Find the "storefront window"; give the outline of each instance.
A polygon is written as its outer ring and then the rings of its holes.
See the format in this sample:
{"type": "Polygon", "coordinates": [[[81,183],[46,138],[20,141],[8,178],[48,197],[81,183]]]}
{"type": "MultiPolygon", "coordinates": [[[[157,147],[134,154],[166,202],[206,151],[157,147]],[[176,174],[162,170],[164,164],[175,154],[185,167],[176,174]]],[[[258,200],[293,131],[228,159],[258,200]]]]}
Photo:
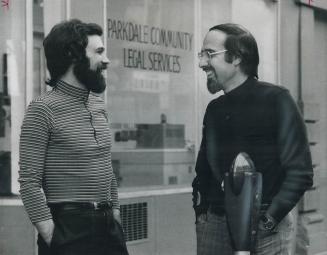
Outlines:
{"type": "Polygon", "coordinates": [[[146,1],[124,0],[120,1],[108,0],[106,25],[108,55],[111,61],[108,77],[109,87],[106,98],[112,132],[112,139],[113,143],[112,154],[113,166],[121,187],[132,187],[154,185],[190,184],[194,174],[194,157],[195,122],[194,103],[195,99],[194,54],[194,21],[189,14],[194,12],[194,6],[192,1],[182,0],[166,0],[146,1]]]}
{"type": "Polygon", "coordinates": [[[25,107],[25,85],[26,73],[25,69],[26,61],[26,42],[25,23],[26,15],[25,11],[26,5],[25,1],[10,1],[7,6],[2,6],[0,13],[0,103],[0,195],[9,195],[17,192],[18,187],[17,183],[18,167],[19,132],[25,107]]]}
{"type": "Polygon", "coordinates": [[[44,37],[43,28],[43,0],[34,0],[32,6],[28,6],[25,1],[8,1],[8,6],[2,6],[0,18],[0,29],[2,32],[0,35],[0,115],[0,195],[7,195],[18,194],[19,185],[18,185],[19,155],[19,138],[20,130],[26,107],[32,99],[38,96],[46,90],[44,82],[45,67],[42,43],[44,37]],[[32,39],[29,42],[28,37],[33,33],[32,39]],[[34,19],[26,18],[30,17],[34,19]]]}

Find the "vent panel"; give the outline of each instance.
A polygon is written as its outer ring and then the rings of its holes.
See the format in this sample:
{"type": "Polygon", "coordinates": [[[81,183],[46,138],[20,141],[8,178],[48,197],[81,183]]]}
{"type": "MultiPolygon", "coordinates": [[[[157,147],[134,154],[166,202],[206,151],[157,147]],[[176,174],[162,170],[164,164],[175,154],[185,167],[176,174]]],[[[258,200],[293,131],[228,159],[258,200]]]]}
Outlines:
{"type": "Polygon", "coordinates": [[[135,241],[145,239],[149,238],[148,237],[148,215],[147,204],[148,203],[145,202],[141,203],[136,203],[121,205],[121,216],[123,228],[125,232],[125,239],[127,242],[130,241],[135,241]]]}

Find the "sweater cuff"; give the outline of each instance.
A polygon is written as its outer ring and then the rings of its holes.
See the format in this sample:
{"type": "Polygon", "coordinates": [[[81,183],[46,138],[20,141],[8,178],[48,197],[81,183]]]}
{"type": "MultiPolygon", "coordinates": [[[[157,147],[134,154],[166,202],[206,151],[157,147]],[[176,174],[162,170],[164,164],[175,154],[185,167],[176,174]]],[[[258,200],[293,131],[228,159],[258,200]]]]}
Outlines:
{"type": "Polygon", "coordinates": [[[273,202],[269,207],[267,211],[267,214],[271,216],[276,222],[276,224],[280,223],[283,218],[287,215],[290,210],[289,210],[285,208],[279,203],[273,202]]]}
{"type": "Polygon", "coordinates": [[[199,216],[201,214],[206,214],[208,210],[209,206],[209,204],[205,203],[203,203],[197,206],[193,206],[195,213],[196,216],[199,216]]]}

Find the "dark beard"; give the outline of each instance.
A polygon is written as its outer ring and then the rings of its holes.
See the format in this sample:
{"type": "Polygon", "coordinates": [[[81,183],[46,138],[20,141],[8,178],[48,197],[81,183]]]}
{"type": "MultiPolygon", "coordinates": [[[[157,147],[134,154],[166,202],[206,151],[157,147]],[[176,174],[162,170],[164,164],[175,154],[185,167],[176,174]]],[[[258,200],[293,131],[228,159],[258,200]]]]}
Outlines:
{"type": "Polygon", "coordinates": [[[212,94],[214,94],[221,90],[219,87],[219,84],[218,86],[217,81],[211,78],[207,78],[207,87],[208,91],[212,94]]]}
{"type": "Polygon", "coordinates": [[[101,72],[104,68],[104,66],[100,66],[95,70],[91,70],[90,67],[90,63],[89,59],[85,56],[81,60],[74,65],[73,71],[78,81],[82,83],[87,89],[95,93],[101,93],[105,90],[106,86],[106,82],[101,72]]]}

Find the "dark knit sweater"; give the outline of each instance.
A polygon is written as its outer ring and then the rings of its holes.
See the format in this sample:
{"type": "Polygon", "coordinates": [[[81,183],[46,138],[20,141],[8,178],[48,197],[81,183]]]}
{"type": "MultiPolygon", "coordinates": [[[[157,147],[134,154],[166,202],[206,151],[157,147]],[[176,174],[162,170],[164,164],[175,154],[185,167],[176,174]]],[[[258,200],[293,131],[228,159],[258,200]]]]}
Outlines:
{"type": "Polygon", "coordinates": [[[250,156],[254,163],[257,171],[261,172],[263,176],[263,190],[262,203],[269,204],[268,213],[278,222],[293,208],[307,189],[312,186],[313,171],[310,152],[304,122],[295,104],[288,91],[284,88],[249,78],[240,86],[226,94],[210,102],[206,111],[203,124],[203,137],[196,165],[197,183],[193,187],[200,192],[202,199],[201,204],[194,209],[205,212],[209,204],[224,205],[224,194],[221,188],[221,183],[225,172],[229,171],[232,162],[238,153],[245,152],[250,156]]]}

